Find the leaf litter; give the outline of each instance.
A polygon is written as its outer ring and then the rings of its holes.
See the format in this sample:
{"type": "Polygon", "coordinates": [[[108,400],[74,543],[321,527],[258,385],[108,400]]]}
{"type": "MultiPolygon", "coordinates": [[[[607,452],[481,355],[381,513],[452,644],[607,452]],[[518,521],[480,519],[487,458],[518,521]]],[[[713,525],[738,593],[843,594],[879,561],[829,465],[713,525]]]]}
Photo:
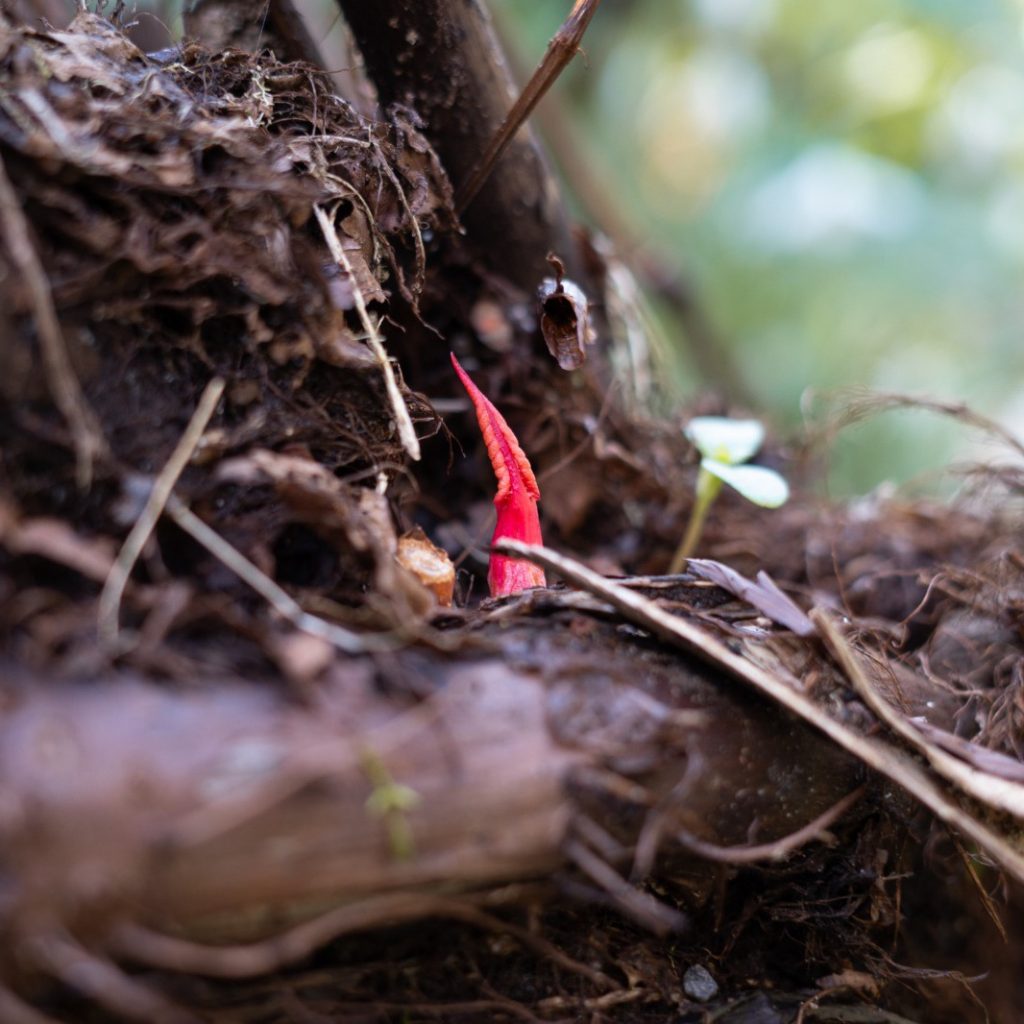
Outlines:
{"type": "MultiPolygon", "coordinates": [[[[713,1012],[737,1023],[777,1010],[816,1020],[890,998],[871,1020],[941,1005],[948,1020],[979,1019],[973,989],[1009,1020],[1024,938],[1000,896],[1024,885],[1024,726],[1019,489],[1007,467],[979,467],[987,502],[941,505],[875,497],[843,509],[802,497],[770,515],[724,496],[689,573],[662,577],[693,492],[698,459],[676,428],[622,409],[602,382],[581,299],[566,322],[574,365],[590,347],[582,386],[549,362],[523,363],[504,344],[477,364],[529,452],[553,509],[547,549],[508,547],[567,583],[475,607],[448,608],[450,531],[487,504],[488,472],[475,436],[458,423],[470,457],[448,470],[438,414],[402,371],[433,397],[456,396],[446,349],[423,321],[466,333],[495,284],[461,257],[451,189],[412,109],[368,122],[332,93],[321,71],[235,51],[212,54],[193,44],[146,56],[102,17],[82,12],[65,32],[0,26],[0,158],[20,210],[2,201],[0,400],[0,634],[5,668],[0,861],[13,894],[0,913],[0,936],[18,941],[34,969],[85,993],[112,1013],[167,1020],[266,1011],[273,1020],[320,1015],[606,1020],[703,1019],[681,984],[686,966],[707,962],[722,994],[713,1012]],[[410,799],[385,817],[366,815],[369,763],[410,799]],[[157,988],[117,966],[133,962],[191,979],[157,988]],[[409,569],[408,537],[427,550],[438,569],[409,569]],[[740,993],[761,978],[761,1009],[740,993]],[[934,878],[941,877],[944,914],[934,914],[934,878]],[[286,989],[261,976],[288,966],[286,989]]],[[[0,956],[0,1012],[32,1020],[17,961],[0,956]]],[[[67,995],[47,997],[58,1017],[78,1012],[67,995]]],[[[964,409],[941,407],[976,428],[987,424],[964,409]]]]}

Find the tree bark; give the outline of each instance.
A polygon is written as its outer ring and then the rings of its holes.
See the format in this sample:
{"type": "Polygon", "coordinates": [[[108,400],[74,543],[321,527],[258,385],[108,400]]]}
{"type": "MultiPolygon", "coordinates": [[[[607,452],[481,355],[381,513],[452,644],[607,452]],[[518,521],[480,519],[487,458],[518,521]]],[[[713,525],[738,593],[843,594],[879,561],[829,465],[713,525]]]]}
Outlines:
{"type": "MultiPolygon", "coordinates": [[[[384,106],[398,102],[412,107],[425,120],[425,132],[457,189],[464,182],[515,99],[516,89],[486,9],[479,0],[338,0],[384,106]]],[[[463,217],[471,249],[491,272],[501,275],[530,296],[550,270],[545,259],[553,249],[573,273],[578,273],[574,247],[557,186],[530,130],[520,131],[463,217]]]]}

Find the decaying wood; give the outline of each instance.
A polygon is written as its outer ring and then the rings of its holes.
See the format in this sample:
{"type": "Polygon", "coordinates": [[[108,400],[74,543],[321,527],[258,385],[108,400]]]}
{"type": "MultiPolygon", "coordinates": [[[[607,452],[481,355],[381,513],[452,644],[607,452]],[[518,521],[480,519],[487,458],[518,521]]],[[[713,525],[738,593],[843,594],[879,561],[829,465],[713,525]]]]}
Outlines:
{"type": "MultiPolygon", "coordinates": [[[[38,932],[48,921],[125,951],[130,926],[202,942],[259,942],[301,920],[334,914],[279,945],[282,960],[293,960],[338,934],[438,912],[441,906],[421,894],[474,895],[500,884],[547,876],[568,863],[566,850],[581,814],[615,833],[628,851],[648,814],[669,815],[711,844],[741,843],[754,827],[765,842],[792,833],[852,790],[856,774],[850,761],[764,704],[748,699],[713,674],[676,659],[616,647],[611,629],[560,652],[537,624],[516,626],[528,672],[467,652],[461,663],[434,657],[435,696],[403,706],[375,691],[371,661],[339,662],[325,680],[312,707],[296,706],[278,694],[238,683],[205,683],[200,692],[173,692],[131,677],[45,689],[7,688],[9,707],[0,724],[0,772],[6,791],[0,850],[12,897],[0,925],[10,939],[38,932]],[[370,755],[418,796],[407,816],[412,856],[396,855],[387,822],[368,810],[370,755]],[[601,772],[627,771],[646,798],[646,814],[622,814],[615,794],[594,785],[601,772]]],[[[238,973],[222,967],[211,950],[209,973],[238,973]]],[[[252,954],[253,972],[269,969],[262,955],[252,954]]]]}

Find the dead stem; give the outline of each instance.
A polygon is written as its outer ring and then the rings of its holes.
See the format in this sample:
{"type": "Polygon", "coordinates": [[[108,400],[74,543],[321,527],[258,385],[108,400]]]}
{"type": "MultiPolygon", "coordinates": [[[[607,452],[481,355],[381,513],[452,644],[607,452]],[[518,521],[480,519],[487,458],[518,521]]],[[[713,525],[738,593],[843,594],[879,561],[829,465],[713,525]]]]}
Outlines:
{"type": "Polygon", "coordinates": [[[98,603],[98,631],[101,643],[110,650],[117,650],[119,635],[119,613],[124,590],[135,564],[165,508],[178,479],[190,460],[224,391],[225,383],[222,378],[214,378],[206,386],[194,413],[179,441],[165,465],[155,479],[143,510],[122,546],[116,560],[105,581],[98,603]]]}
{"type": "Polygon", "coordinates": [[[689,923],[687,916],[662,903],[650,894],[630,883],[620,875],[604,860],[577,840],[570,839],[564,846],[567,857],[608,895],[617,908],[638,923],[658,935],[665,935],[686,930],[689,923]]]}
{"type": "Polygon", "coordinates": [[[487,180],[504,150],[551,86],[576,55],[587,27],[597,9],[600,0],[576,0],[570,13],[550,42],[543,58],[456,195],[456,212],[460,217],[487,180]]]}
{"type": "Polygon", "coordinates": [[[314,211],[331,254],[340,267],[346,272],[352,289],[354,301],[371,349],[380,366],[399,437],[406,452],[415,462],[421,457],[419,442],[407,406],[400,393],[391,364],[378,330],[369,315],[364,298],[350,262],[338,237],[332,220],[320,206],[314,206],[314,211]]]}
{"type": "Polygon", "coordinates": [[[380,653],[393,650],[402,644],[402,639],[395,634],[360,635],[306,612],[289,594],[177,499],[172,496],[167,503],[167,513],[182,529],[259,594],[284,618],[301,631],[325,640],[345,653],[380,653]]]}
{"type": "Polygon", "coordinates": [[[852,688],[874,714],[903,741],[926,757],[936,771],[973,798],[994,809],[1011,815],[1019,821],[1024,820],[1024,785],[975,768],[952,756],[932,742],[882,696],[869,678],[858,656],[831,616],[823,608],[811,611],[811,619],[819,629],[826,645],[838,662],[852,688]]]}
{"type": "Polygon", "coordinates": [[[86,400],[72,366],[57,316],[47,278],[32,242],[28,223],[3,162],[0,157],[0,208],[7,248],[14,263],[28,286],[34,306],[37,332],[48,384],[54,400],[69,425],[76,456],[76,476],[79,487],[85,489],[91,484],[94,460],[109,451],[100,426],[86,400]]]}
{"type": "Polygon", "coordinates": [[[684,829],[677,830],[674,834],[678,842],[687,850],[707,860],[735,865],[755,863],[759,861],[782,861],[796,850],[810,842],[821,838],[826,829],[843,816],[866,792],[867,787],[862,785],[837,802],[809,823],[789,835],[769,843],[726,847],[706,842],[684,829]]]}

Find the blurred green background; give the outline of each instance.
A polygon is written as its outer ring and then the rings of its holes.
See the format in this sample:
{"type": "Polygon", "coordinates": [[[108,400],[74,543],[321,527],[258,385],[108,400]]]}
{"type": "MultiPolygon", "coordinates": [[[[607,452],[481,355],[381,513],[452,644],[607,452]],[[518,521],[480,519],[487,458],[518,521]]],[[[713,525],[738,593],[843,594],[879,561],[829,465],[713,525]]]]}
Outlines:
{"type": "MultiPolygon", "coordinates": [[[[783,430],[796,431],[811,395],[857,385],[962,401],[1024,436],[1024,353],[1020,280],[1024,254],[1024,0],[604,0],[585,38],[586,59],[576,61],[560,81],[557,117],[573,122],[577,158],[609,193],[637,239],[657,245],[695,286],[747,383],[755,407],[783,430]]],[[[889,414],[844,432],[834,451],[828,488],[836,495],[863,492],[891,478],[912,489],[943,489],[941,467],[954,458],[990,458],[995,453],[949,421],[915,411],[889,414]]],[[[492,0],[500,27],[530,70],[571,5],[568,0],[492,0]]],[[[692,396],[702,384],[682,354],[671,362],[672,391],[681,400],[692,396]]]]}

